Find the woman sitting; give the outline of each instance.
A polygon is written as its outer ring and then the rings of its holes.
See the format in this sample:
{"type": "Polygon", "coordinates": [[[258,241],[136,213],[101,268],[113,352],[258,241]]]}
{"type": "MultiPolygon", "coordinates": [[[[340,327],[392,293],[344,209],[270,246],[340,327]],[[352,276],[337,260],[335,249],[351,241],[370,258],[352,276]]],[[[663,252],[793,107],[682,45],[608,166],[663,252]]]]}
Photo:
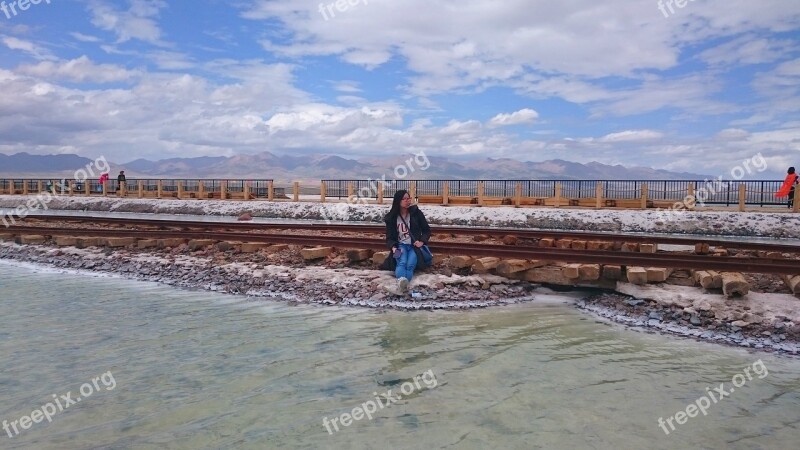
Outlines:
{"type": "Polygon", "coordinates": [[[392,251],[382,266],[385,270],[393,270],[397,279],[400,292],[404,295],[408,290],[408,286],[415,270],[427,268],[432,263],[432,255],[426,245],[430,239],[431,233],[430,227],[424,215],[416,205],[412,205],[412,198],[406,190],[399,190],[394,195],[391,209],[385,217],[387,246],[392,251]]]}

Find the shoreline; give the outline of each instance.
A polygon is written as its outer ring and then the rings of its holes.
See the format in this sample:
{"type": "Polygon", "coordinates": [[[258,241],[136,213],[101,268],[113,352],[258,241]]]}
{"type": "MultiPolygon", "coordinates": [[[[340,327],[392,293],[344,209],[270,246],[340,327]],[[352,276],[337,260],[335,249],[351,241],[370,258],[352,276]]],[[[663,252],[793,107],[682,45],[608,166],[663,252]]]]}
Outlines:
{"type": "Polygon", "coordinates": [[[742,299],[727,299],[720,294],[704,293],[697,289],[682,291],[680,286],[664,285],[635,286],[619,282],[615,291],[580,288],[554,291],[545,286],[492,275],[465,275],[423,272],[415,276],[410,287],[420,298],[399,297],[384,291],[396,281],[391,273],[366,267],[345,267],[336,258],[317,265],[294,264],[288,256],[294,249],[287,249],[285,255],[244,254],[226,253],[212,248],[191,252],[184,246],[155,250],[59,247],[47,245],[23,245],[0,241],[0,262],[30,264],[61,270],[155,282],[183,289],[202,290],[260,299],[285,301],[289,304],[315,304],[402,310],[453,310],[483,308],[540,301],[541,297],[556,294],[574,298],[574,307],[597,318],[608,320],[638,331],[663,333],[707,342],[795,356],[800,355],[800,316],[793,302],[800,306],[800,299],[786,294],[750,294],[746,305],[742,299]]]}

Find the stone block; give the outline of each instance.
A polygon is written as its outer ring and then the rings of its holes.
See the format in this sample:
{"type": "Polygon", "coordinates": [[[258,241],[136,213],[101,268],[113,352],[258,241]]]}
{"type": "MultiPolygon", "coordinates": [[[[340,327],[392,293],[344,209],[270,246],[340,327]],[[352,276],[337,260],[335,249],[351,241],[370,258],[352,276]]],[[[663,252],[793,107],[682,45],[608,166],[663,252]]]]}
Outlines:
{"type": "Polygon", "coordinates": [[[741,273],[727,272],[722,272],[720,275],[722,279],[722,285],[723,293],[726,297],[741,296],[746,296],[749,292],[749,284],[741,273]]]}
{"type": "Polygon", "coordinates": [[[372,256],[372,260],[374,265],[379,266],[382,264],[389,255],[390,251],[381,251],[379,252],[375,252],[372,256]]]}
{"type": "Polygon", "coordinates": [[[484,257],[476,259],[472,266],[473,272],[478,273],[486,273],[495,268],[500,262],[500,258],[494,257],[484,257]]]}
{"type": "Polygon", "coordinates": [[[699,243],[695,244],[695,254],[697,254],[704,255],[709,253],[710,252],[710,248],[709,244],[705,243],[699,243]]]}
{"type": "Polygon", "coordinates": [[[504,260],[499,263],[496,268],[496,274],[507,277],[511,274],[527,270],[532,268],[529,261],[520,259],[512,259],[508,260],[504,260]]]}
{"type": "Polygon", "coordinates": [[[241,252],[246,253],[254,253],[259,251],[263,249],[266,249],[272,246],[272,244],[259,242],[247,242],[241,244],[241,252]]]}
{"type": "Polygon", "coordinates": [[[354,262],[358,262],[363,261],[368,259],[373,255],[373,251],[369,249],[354,249],[346,251],[346,255],[349,261],[354,262]]]}
{"type": "Polygon", "coordinates": [[[665,282],[672,272],[672,269],[666,268],[657,268],[650,267],[646,268],[647,274],[647,281],[651,283],[661,283],[665,282]]]}
{"type": "Polygon", "coordinates": [[[86,237],[84,238],[79,238],[77,247],[79,248],[98,247],[102,246],[105,241],[103,238],[93,237],[86,237]]]}
{"type": "Polygon", "coordinates": [[[705,289],[722,289],[722,279],[719,273],[715,271],[696,271],[695,274],[695,279],[698,284],[705,289]]]}
{"type": "Polygon", "coordinates": [[[137,244],[137,238],[105,238],[105,242],[106,246],[114,248],[119,248],[137,244]]]}
{"type": "Polygon", "coordinates": [[[587,249],[587,241],[583,240],[573,240],[571,246],[572,249],[580,250],[584,250],[587,249]]]}
{"type": "Polygon", "coordinates": [[[550,248],[555,246],[555,239],[551,238],[544,238],[539,240],[538,245],[539,247],[544,248],[550,248]]]}
{"type": "Polygon", "coordinates": [[[572,280],[576,280],[580,278],[580,268],[581,264],[567,264],[562,267],[562,271],[565,277],[572,280]]]}
{"type": "Polygon", "coordinates": [[[281,252],[289,249],[291,247],[287,244],[273,244],[275,245],[271,245],[265,249],[266,252],[270,254],[281,252]]]}
{"type": "Polygon", "coordinates": [[[53,238],[57,246],[77,246],[79,238],[71,236],[54,236],[53,238]]]}
{"type": "Polygon", "coordinates": [[[612,280],[614,281],[621,280],[623,275],[622,266],[616,265],[604,265],[602,268],[602,277],[607,280],[612,280]]]}
{"type": "Polygon", "coordinates": [[[572,240],[570,239],[560,239],[555,241],[555,247],[558,248],[567,249],[571,248],[572,244],[572,240]]]}
{"type": "Polygon", "coordinates": [[[450,257],[448,262],[448,266],[453,269],[461,269],[472,266],[474,262],[474,258],[472,257],[459,255],[450,257]]]}
{"type": "Polygon", "coordinates": [[[594,281],[600,279],[601,270],[601,266],[598,264],[581,264],[579,268],[579,279],[586,281],[594,281]]]}
{"type": "Polygon", "coordinates": [[[639,245],[639,249],[640,253],[657,253],[658,247],[658,245],[656,244],[643,243],[639,245]]]}
{"type": "Polygon", "coordinates": [[[183,244],[188,240],[181,238],[167,238],[163,239],[158,239],[157,244],[158,248],[165,248],[169,247],[174,248],[183,244]]]}
{"type": "Polygon", "coordinates": [[[639,243],[631,243],[627,242],[622,244],[621,251],[626,252],[638,252],[639,250],[639,243]]]}
{"type": "Polygon", "coordinates": [[[626,270],[627,279],[629,283],[639,285],[643,285],[647,284],[647,270],[642,267],[632,267],[628,266],[626,270]]]}
{"type": "Polygon", "coordinates": [[[329,255],[333,252],[333,247],[315,247],[313,248],[307,248],[301,249],[301,255],[305,261],[314,260],[323,258],[329,255]]]}
{"type": "Polygon", "coordinates": [[[784,275],[783,277],[784,281],[792,292],[792,293],[796,295],[800,294],[800,275],[792,276],[784,275]]]}
{"type": "Polygon", "coordinates": [[[47,239],[47,237],[42,235],[21,235],[15,238],[15,242],[18,244],[43,244],[47,239]]]}
{"type": "Polygon", "coordinates": [[[521,278],[526,281],[536,283],[541,283],[559,285],[564,285],[568,286],[573,285],[575,280],[566,277],[563,272],[562,267],[558,266],[547,266],[543,267],[530,269],[524,272],[521,278]]]}
{"type": "Polygon", "coordinates": [[[137,245],[139,249],[143,249],[154,248],[158,246],[158,240],[152,239],[142,239],[138,241],[137,245]]]}
{"type": "Polygon", "coordinates": [[[215,241],[208,239],[193,239],[188,242],[188,247],[190,251],[194,251],[201,250],[209,246],[214,245],[215,241]]]}

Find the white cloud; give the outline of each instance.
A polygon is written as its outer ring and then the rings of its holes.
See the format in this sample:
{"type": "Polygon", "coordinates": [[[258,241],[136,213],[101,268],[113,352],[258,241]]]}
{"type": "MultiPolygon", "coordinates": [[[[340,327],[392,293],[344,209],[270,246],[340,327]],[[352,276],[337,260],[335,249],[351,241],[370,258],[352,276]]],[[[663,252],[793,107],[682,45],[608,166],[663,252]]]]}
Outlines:
{"type": "Polygon", "coordinates": [[[496,127],[516,125],[529,123],[533,123],[539,116],[537,112],[528,108],[526,108],[510,114],[502,113],[498,114],[489,120],[488,127],[496,127]]]}
{"type": "Polygon", "coordinates": [[[663,137],[663,133],[651,130],[629,130],[620,132],[608,134],[599,139],[598,141],[606,143],[623,142],[630,142],[645,141],[659,139],[663,137]]]}
{"type": "Polygon", "coordinates": [[[103,0],[90,0],[88,7],[92,15],[91,23],[102,30],[113,32],[117,37],[117,43],[126,42],[135,39],[161,46],[167,46],[162,40],[162,33],[156,21],[161,9],[166,8],[168,4],[163,0],[129,0],[130,8],[126,11],[120,11],[103,0]]]}
{"type": "Polygon", "coordinates": [[[7,47],[12,50],[18,50],[29,54],[38,60],[53,60],[57,59],[50,51],[37,45],[32,42],[11,36],[3,36],[0,40],[7,47]]]}
{"type": "Polygon", "coordinates": [[[94,36],[87,35],[79,32],[71,32],[70,35],[71,36],[77,40],[83,42],[88,42],[95,43],[103,41],[99,38],[94,36]]]}
{"type": "Polygon", "coordinates": [[[137,71],[130,71],[124,68],[110,64],[96,64],[85,55],[73,60],[54,62],[42,62],[35,65],[21,65],[16,69],[19,73],[39,78],[62,80],[66,80],[74,82],[98,82],[103,83],[127,81],[142,74],[137,71]]]}

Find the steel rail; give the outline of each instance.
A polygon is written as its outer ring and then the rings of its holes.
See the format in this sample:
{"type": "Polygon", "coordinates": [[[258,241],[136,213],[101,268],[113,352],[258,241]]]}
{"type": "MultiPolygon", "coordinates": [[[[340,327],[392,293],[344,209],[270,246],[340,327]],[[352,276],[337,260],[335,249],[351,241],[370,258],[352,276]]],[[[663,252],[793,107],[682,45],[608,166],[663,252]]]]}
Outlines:
{"type": "MultiPolygon", "coordinates": [[[[485,235],[500,237],[510,234],[523,239],[541,239],[546,238],[563,239],[567,238],[587,240],[693,246],[698,243],[733,249],[796,253],[800,253],[800,245],[727,241],[718,239],[622,234],[549,230],[526,230],[506,228],[485,228],[463,227],[433,226],[433,233],[449,233],[459,235],[485,235]]],[[[274,230],[279,229],[302,230],[326,230],[340,232],[357,232],[377,234],[385,233],[385,225],[318,224],[305,224],[301,223],[283,224],[262,223],[183,221],[156,219],[137,219],[98,217],[52,216],[29,216],[25,219],[31,219],[48,221],[52,220],[117,224],[145,226],[216,229],[254,230],[274,230]]]]}
{"type": "MultiPolygon", "coordinates": [[[[535,259],[555,262],[674,268],[796,275],[800,273],[800,260],[741,257],[731,257],[659,253],[655,254],[596,250],[579,250],[548,248],[442,242],[430,245],[435,252],[454,255],[489,256],[524,259],[535,259]]],[[[141,239],[162,239],[171,238],[273,243],[311,246],[318,245],[346,248],[386,249],[385,240],[334,236],[307,236],[263,233],[259,234],[227,232],[189,231],[171,231],[115,230],[57,229],[44,233],[41,227],[15,227],[8,228],[16,233],[35,233],[46,236],[134,237],[141,239]]]]}

